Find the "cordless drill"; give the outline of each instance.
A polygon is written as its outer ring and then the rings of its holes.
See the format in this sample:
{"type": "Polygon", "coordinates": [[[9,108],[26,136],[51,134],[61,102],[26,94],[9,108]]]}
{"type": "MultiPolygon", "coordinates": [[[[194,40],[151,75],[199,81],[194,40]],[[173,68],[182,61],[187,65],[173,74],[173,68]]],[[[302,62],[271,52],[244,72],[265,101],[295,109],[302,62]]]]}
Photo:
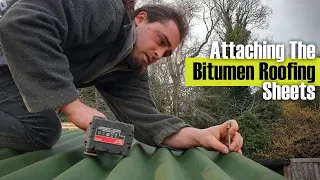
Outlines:
{"type": "Polygon", "coordinates": [[[134,134],[134,125],[116,121],[112,121],[105,118],[94,116],[92,121],[89,125],[85,137],[85,149],[84,154],[88,156],[96,156],[100,153],[110,153],[120,155],[127,156],[131,146],[133,140],[134,134]]]}

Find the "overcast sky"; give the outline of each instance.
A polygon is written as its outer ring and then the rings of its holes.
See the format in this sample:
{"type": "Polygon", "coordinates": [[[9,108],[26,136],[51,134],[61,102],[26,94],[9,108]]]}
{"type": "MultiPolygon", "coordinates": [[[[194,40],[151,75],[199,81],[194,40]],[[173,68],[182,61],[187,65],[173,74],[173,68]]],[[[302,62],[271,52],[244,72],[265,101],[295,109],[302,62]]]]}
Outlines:
{"type": "Polygon", "coordinates": [[[320,0],[262,0],[263,4],[267,5],[273,9],[273,14],[270,20],[270,26],[267,30],[259,31],[259,37],[269,36],[273,36],[273,40],[276,42],[283,43],[287,44],[289,40],[300,40],[306,43],[318,43],[318,50],[320,47],[320,13],[319,9],[320,5],[320,0]]]}
{"type": "MultiPolygon", "coordinates": [[[[262,30],[255,32],[260,38],[264,38],[268,36],[273,38],[271,39],[276,43],[283,43],[288,48],[288,42],[291,40],[298,40],[302,41],[306,43],[316,43],[318,51],[320,48],[320,9],[319,11],[320,4],[320,0],[261,0],[263,4],[268,6],[272,8],[273,12],[272,16],[269,19],[269,25],[268,29],[262,30]]],[[[197,35],[203,38],[205,34],[204,26],[199,24],[194,30],[197,35]]],[[[286,49],[286,53],[289,53],[290,49],[288,49],[286,49]]]]}

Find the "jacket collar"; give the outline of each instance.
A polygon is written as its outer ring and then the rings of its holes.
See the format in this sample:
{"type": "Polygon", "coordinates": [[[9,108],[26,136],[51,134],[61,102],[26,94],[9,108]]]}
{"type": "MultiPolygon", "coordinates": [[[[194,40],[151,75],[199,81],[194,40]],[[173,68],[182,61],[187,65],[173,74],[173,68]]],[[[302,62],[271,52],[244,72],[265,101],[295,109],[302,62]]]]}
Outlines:
{"type": "Polygon", "coordinates": [[[124,39],[124,42],[121,42],[121,47],[116,53],[116,55],[112,61],[111,61],[105,66],[96,73],[84,82],[88,83],[93,80],[104,75],[116,70],[122,70],[129,71],[129,67],[122,64],[122,66],[117,66],[117,64],[119,64],[124,61],[133,49],[134,44],[136,41],[136,29],[135,24],[130,18],[129,14],[127,14],[124,18],[118,41],[123,41],[119,39],[124,39]]]}

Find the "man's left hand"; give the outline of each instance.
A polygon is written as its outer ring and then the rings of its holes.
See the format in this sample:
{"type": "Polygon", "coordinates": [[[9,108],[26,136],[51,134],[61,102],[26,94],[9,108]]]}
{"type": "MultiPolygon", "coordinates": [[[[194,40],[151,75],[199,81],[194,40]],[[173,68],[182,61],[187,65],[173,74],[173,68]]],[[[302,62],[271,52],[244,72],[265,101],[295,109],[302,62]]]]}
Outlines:
{"type": "Polygon", "coordinates": [[[221,152],[226,154],[232,151],[237,153],[242,154],[242,150],[241,149],[243,144],[243,140],[242,136],[238,132],[238,128],[239,130],[238,123],[234,120],[230,120],[230,126],[229,130],[230,136],[230,147],[228,147],[228,121],[220,125],[214,126],[204,129],[200,129],[192,127],[186,127],[181,129],[176,133],[164,139],[162,144],[176,149],[183,149],[195,147],[202,147],[208,150],[213,150],[221,152]]]}
{"type": "Polygon", "coordinates": [[[242,154],[242,150],[241,150],[243,143],[243,138],[238,132],[238,123],[234,120],[230,120],[230,146],[228,149],[228,121],[220,125],[210,127],[205,129],[201,129],[198,135],[196,140],[197,140],[200,146],[208,150],[216,150],[222,152],[226,154],[231,151],[236,152],[240,154],[242,154]]]}

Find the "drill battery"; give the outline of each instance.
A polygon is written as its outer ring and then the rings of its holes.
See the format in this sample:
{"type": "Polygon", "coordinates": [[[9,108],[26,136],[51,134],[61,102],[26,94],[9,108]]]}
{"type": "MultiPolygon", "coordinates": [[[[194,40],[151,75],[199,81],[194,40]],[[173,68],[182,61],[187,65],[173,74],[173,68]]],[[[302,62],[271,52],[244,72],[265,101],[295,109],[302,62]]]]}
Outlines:
{"type": "Polygon", "coordinates": [[[89,125],[85,137],[85,149],[84,154],[90,156],[95,156],[99,153],[109,153],[126,156],[127,155],[132,143],[134,135],[134,125],[121,122],[108,120],[104,118],[95,116],[92,121],[89,125]]]}

